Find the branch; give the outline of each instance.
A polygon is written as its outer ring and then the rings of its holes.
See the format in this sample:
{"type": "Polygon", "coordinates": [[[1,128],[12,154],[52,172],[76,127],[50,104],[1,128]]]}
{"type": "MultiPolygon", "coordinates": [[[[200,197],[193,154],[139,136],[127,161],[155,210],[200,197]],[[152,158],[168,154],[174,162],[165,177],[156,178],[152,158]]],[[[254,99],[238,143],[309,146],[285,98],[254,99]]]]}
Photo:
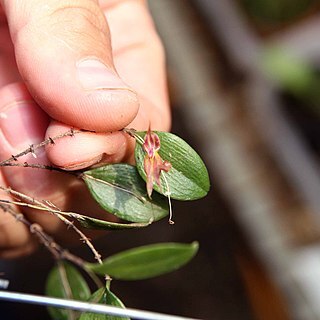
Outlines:
{"type": "Polygon", "coordinates": [[[30,164],[27,162],[22,163],[18,162],[1,162],[0,164],[0,168],[1,166],[6,167],[20,167],[29,168],[40,169],[58,172],[65,174],[74,175],[72,176],[80,177],[81,173],[80,173],[76,171],[67,171],[58,167],[50,166],[52,165],[36,164],[30,164]]]}
{"type": "MultiPolygon", "coordinates": [[[[82,231],[75,226],[73,222],[69,221],[68,219],[63,216],[63,214],[71,215],[63,212],[53,207],[53,205],[49,203],[47,204],[12,189],[0,186],[0,190],[2,190],[9,194],[10,194],[26,202],[25,205],[35,209],[43,210],[47,211],[51,213],[57,217],[62,221],[69,227],[71,227],[74,231],[80,235],[80,239],[88,246],[94,255],[95,259],[101,264],[102,264],[101,256],[95,248],[91,242],[82,231]]],[[[11,201],[9,200],[5,200],[6,202],[19,205],[24,205],[23,203],[11,201]]]]}
{"type": "Polygon", "coordinates": [[[50,137],[47,139],[38,144],[33,144],[23,151],[15,155],[13,155],[9,158],[0,162],[0,166],[2,166],[7,163],[10,163],[17,160],[19,158],[30,153],[36,158],[37,157],[35,153],[36,150],[42,147],[48,145],[52,144],[51,145],[55,144],[55,141],[68,136],[72,137],[76,134],[83,132],[85,132],[85,130],[79,130],[71,129],[66,132],[61,134],[54,137],[50,137]]]}
{"type": "Polygon", "coordinates": [[[54,241],[54,239],[44,232],[41,226],[35,223],[32,223],[28,220],[27,220],[23,214],[14,210],[10,204],[0,203],[0,208],[5,212],[11,215],[18,221],[24,224],[29,228],[31,233],[35,235],[39,240],[52,254],[56,259],[65,259],[70,261],[82,268],[84,268],[85,262],[80,258],[72,254],[67,250],[62,248],[59,244],[54,241]]]}

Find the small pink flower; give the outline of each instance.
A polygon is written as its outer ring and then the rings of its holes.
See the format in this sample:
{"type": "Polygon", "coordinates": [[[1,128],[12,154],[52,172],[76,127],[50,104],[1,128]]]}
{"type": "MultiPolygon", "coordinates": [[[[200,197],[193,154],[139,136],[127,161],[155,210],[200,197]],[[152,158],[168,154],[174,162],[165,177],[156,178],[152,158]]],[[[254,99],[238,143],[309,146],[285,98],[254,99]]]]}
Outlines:
{"type": "Polygon", "coordinates": [[[171,165],[168,161],[164,161],[158,153],[160,149],[160,140],[158,135],[150,130],[150,126],[144,139],[143,148],[146,153],[144,160],[144,168],[147,178],[147,193],[150,199],[151,198],[153,187],[154,182],[161,188],[162,188],[160,179],[161,171],[167,172],[171,169],[171,165]]]}

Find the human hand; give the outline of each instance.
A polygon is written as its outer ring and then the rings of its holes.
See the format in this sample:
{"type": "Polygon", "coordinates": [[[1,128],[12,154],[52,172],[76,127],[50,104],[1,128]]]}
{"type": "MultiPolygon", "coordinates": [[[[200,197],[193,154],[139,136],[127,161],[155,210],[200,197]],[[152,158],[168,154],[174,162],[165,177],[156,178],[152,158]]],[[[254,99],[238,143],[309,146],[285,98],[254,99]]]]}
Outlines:
{"type": "MultiPolygon", "coordinates": [[[[127,127],[146,130],[150,124],[153,130],[168,130],[170,126],[170,115],[167,96],[163,50],[146,7],[145,1],[132,0],[0,0],[0,161],[34,144],[72,128],[89,129],[98,133],[86,132],[62,139],[42,152],[38,151],[36,161],[27,155],[22,161],[42,163],[51,163],[67,170],[84,168],[99,162],[119,162],[128,160],[133,151],[133,141],[117,130],[127,127]]],[[[49,200],[63,210],[102,214],[79,181],[61,174],[31,169],[7,167],[1,170],[0,183],[39,199],[49,200]]],[[[28,253],[34,249],[36,243],[25,226],[6,213],[0,211],[0,257],[13,257],[28,253]]],[[[65,232],[66,227],[54,216],[24,208],[23,213],[29,220],[40,224],[45,230],[61,239],[70,237],[70,232],[65,232]]]]}

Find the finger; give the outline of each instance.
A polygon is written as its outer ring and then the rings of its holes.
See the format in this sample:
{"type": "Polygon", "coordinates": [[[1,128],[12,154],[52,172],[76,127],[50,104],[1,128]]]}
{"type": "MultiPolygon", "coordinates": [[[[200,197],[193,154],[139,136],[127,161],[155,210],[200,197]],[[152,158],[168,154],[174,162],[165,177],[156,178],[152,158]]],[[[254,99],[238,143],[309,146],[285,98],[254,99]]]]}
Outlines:
{"type": "MultiPolygon", "coordinates": [[[[25,87],[21,84],[11,84],[0,89],[0,155],[1,161],[9,158],[11,154],[15,154],[28,148],[28,146],[41,142],[44,138],[49,120],[47,115],[41,109],[32,99],[25,87]]],[[[64,181],[60,175],[51,173],[47,171],[34,169],[3,167],[2,172],[9,186],[16,190],[27,193],[31,197],[45,199],[50,196],[50,200],[57,200],[62,201],[61,194],[66,190],[57,187],[68,185],[68,181],[64,181]]],[[[30,154],[18,159],[22,162],[48,164],[44,150],[38,150],[36,159],[30,154]]],[[[53,216],[48,214],[43,214],[38,217],[37,222],[49,223],[50,232],[56,232],[60,222],[53,216]]]]}
{"type": "MultiPolygon", "coordinates": [[[[70,137],[65,137],[56,141],[55,141],[54,145],[45,146],[51,162],[60,167],[67,170],[77,170],[88,167],[97,163],[114,163],[122,161],[125,157],[127,150],[127,139],[124,133],[119,132],[107,133],[100,133],[83,132],[70,137]]],[[[71,127],[62,123],[53,121],[47,131],[46,138],[58,136],[67,132],[71,127]]]]}
{"type": "Polygon", "coordinates": [[[14,57],[13,45],[12,44],[6,20],[4,17],[3,13],[0,12],[0,71],[1,69],[0,76],[0,88],[5,85],[19,80],[20,76],[17,69],[14,57]]]}
{"type": "MultiPolygon", "coordinates": [[[[112,1],[108,0],[99,2],[107,17],[112,36],[112,44],[115,64],[122,78],[138,92],[140,107],[138,114],[129,126],[139,130],[146,130],[150,125],[153,130],[169,131],[171,121],[166,82],[165,61],[163,48],[153,25],[151,18],[144,1],[112,1]]],[[[58,146],[48,148],[48,155],[50,160],[61,167],[68,168],[70,164],[70,151],[67,155],[64,150],[73,150],[73,159],[78,159],[79,168],[86,167],[85,163],[92,163],[88,154],[92,154],[92,159],[102,158],[105,153],[107,162],[121,161],[131,158],[134,143],[133,139],[128,138],[124,139],[123,134],[115,133],[111,135],[94,141],[88,133],[86,138],[90,139],[90,148],[86,149],[88,144],[77,144],[73,146],[71,139],[61,141],[58,146]],[[119,139],[117,154],[111,154],[115,148],[111,147],[119,139]]],[[[66,132],[70,127],[57,124],[53,127],[49,127],[47,137],[61,133],[63,127],[66,132]]],[[[81,141],[76,137],[75,141],[81,141]]]]}
{"type": "Polygon", "coordinates": [[[167,86],[164,50],[156,31],[145,1],[120,1],[100,0],[100,4],[103,8],[109,24],[110,31],[112,35],[112,45],[115,65],[122,78],[135,89],[138,93],[141,106],[139,113],[131,125],[137,129],[147,129],[150,123],[153,130],[169,130],[171,122],[167,86]]]}
{"type": "Polygon", "coordinates": [[[40,105],[52,118],[79,128],[100,131],[111,131],[121,129],[132,121],[138,112],[138,102],[135,92],[119,78],[113,64],[109,30],[106,20],[96,1],[88,0],[72,0],[64,1],[50,0],[46,1],[38,0],[1,0],[5,12],[8,20],[11,36],[14,46],[18,68],[32,95],[40,105]]]}
{"type": "MultiPolygon", "coordinates": [[[[98,206],[92,199],[83,182],[73,176],[62,173],[55,173],[48,170],[44,170],[21,167],[17,168],[13,167],[1,167],[2,172],[8,186],[32,198],[42,201],[49,201],[63,211],[73,211],[101,218],[108,218],[104,210],[98,208],[98,206]]],[[[48,116],[44,112],[33,100],[23,84],[12,84],[0,89],[0,159],[4,160],[8,158],[13,154],[17,154],[32,145],[43,141],[49,120],[48,116]]],[[[23,211],[29,221],[40,224],[46,232],[56,235],[57,241],[63,241],[74,242],[74,240],[78,240],[79,236],[72,232],[66,232],[66,226],[55,216],[49,213],[42,211],[24,208],[23,211]]],[[[20,163],[25,163],[50,164],[43,149],[35,150],[36,158],[29,154],[18,159],[20,163]]]]}

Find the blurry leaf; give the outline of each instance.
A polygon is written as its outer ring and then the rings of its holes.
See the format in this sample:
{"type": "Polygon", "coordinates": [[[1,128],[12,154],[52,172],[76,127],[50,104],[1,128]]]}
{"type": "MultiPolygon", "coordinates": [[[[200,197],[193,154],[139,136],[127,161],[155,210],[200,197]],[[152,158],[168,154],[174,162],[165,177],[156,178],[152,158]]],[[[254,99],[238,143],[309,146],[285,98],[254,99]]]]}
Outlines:
{"type": "MultiPolygon", "coordinates": [[[[179,137],[171,133],[154,131],[160,137],[161,145],[159,152],[158,152],[162,159],[168,161],[172,166],[168,172],[162,172],[160,178],[162,187],[161,191],[158,185],[154,183],[154,190],[162,194],[166,194],[166,184],[163,176],[164,174],[169,185],[171,198],[179,200],[193,200],[201,198],[205,196],[209,190],[210,186],[210,183],[207,169],[202,160],[195,150],[179,137]]],[[[140,143],[136,143],[135,156],[138,172],[146,182],[146,174],[144,170],[144,163],[145,153],[140,143]]],[[[144,138],[146,132],[134,132],[141,137],[144,138]]]]}
{"type": "Polygon", "coordinates": [[[133,222],[148,223],[158,220],[168,215],[168,206],[166,198],[159,194],[155,194],[152,200],[148,199],[144,182],[139,175],[135,167],[127,164],[113,164],[90,170],[85,172],[82,177],[86,183],[91,193],[95,199],[104,209],[122,219],[133,222]]]}
{"type": "Polygon", "coordinates": [[[296,57],[290,53],[284,50],[282,50],[276,47],[272,47],[265,50],[261,58],[261,63],[263,67],[265,72],[283,88],[289,91],[300,95],[308,92],[308,88],[311,86],[315,76],[314,72],[312,68],[307,62],[300,58],[296,57]]]}
{"type": "MultiPolygon", "coordinates": [[[[113,293],[109,290],[107,290],[106,293],[106,304],[109,305],[122,308],[125,309],[125,307],[121,300],[113,293]]],[[[116,320],[120,319],[127,320],[131,320],[127,317],[122,317],[110,316],[106,319],[111,320],[116,320]]]]}
{"type": "MultiPolygon", "coordinates": [[[[63,262],[59,262],[57,266],[52,269],[48,276],[46,284],[46,295],[53,297],[70,299],[86,301],[90,297],[91,293],[89,288],[85,280],[77,269],[71,265],[67,263],[63,262]]],[[[55,320],[71,320],[76,319],[77,312],[71,310],[55,308],[50,307],[48,310],[51,316],[55,320]]]]}
{"type": "Polygon", "coordinates": [[[176,270],[188,262],[196,253],[198,249],[198,245],[197,241],[190,244],[174,243],[161,243],[139,247],[121,252],[104,260],[102,265],[98,264],[87,264],[86,267],[96,273],[102,275],[107,274],[116,279],[127,280],[139,280],[157,276],[176,270]]]}
{"type": "MultiPolygon", "coordinates": [[[[103,304],[114,306],[122,308],[125,308],[124,304],[122,303],[120,299],[115,296],[111,291],[107,290],[104,288],[100,288],[94,293],[92,295],[89,299],[90,302],[98,303],[103,304]]],[[[79,319],[80,320],[130,320],[129,318],[125,317],[118,317],[109,315],[93,313],[83,313],[79,319]]]]}

